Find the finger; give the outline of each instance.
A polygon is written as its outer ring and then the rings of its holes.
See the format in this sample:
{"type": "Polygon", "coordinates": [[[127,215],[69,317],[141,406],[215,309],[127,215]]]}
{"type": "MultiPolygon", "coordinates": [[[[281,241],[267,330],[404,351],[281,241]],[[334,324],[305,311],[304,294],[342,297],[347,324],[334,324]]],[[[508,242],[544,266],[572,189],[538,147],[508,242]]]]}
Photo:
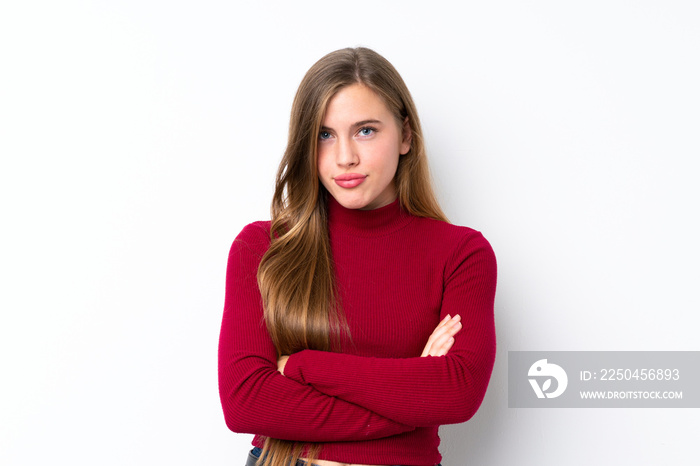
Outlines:
{"type": "Polygon", "coordinates": [[[430,353],[429,352],[434,342],[439,336],[439,335],[435,333],[435,330],[429,337],[428,339],[421,355],[423,357],[430,353]]]}
{"type": "Polygon", "coordinates": [[[447,354],[447,353],[454,343],[454,336],[461,330],[462,326],[461,322],[457,322],[449,328],[441,329],[441,332],[436,333],[434,337],[426,347],[422,355],[423,356],[429,355],[434,356],[439,356],[447,354]]]}
{"type": "Polygon", "coordinates": [[[447,330],[446,326],[435,330],[430,336],[423,351],[422,356],[426,356],[426,355],[430,354],[432,348],[435,344],[436,341],[444,336],[447,330]]]}
{"type": "Polygon", "coordinates": [[[430,337],[423,351],[421,356],[423,357],[428,355],[432,353],[437,341],[443,336],[444,336],[444,332],[443,331],[439,331],[438,333],[434,332],[430,337]]]}
{"type": "Polygon", "coordinates": [[[441,329],[448,328],[452,326],[456,323],[460,321],[461,321],[461,317],[458,315],[452,316],[448,315],[443,321],[442,320],[435,329],[434,332],[441,329]]]}
{"type": "Polygon", "coordinates": [[[458,321],[453,323],[450,327],[445,329],[445,332],[451,334],[449,335],[453,336],[459,332],[463,327],[461,322],[458,321]]]}
{"type": "Polygon", "coordinates": [[[429,342],[433,343],[439,338],[446,334],[453,336],[463,327],[461,323],[457,318],[452,318],[449,322],[442,326],[435,329],[429,338],[429,342]]]}
{"type": "Polygon", "coordinates": [[[458,332],[461,327],[460,323],[461,318],[458,314],[453,317],[448,314],[438,325],[430,336],[421,355],[423,357],[433,353],[432,349],[437,339],[448,333],[452,336],[458,332]]]}
{"type": "Polygon", "coordinates": [[[446,333],[444,332],[450,332],[452,336],[459,330],[454,328],[455,324],[459,322],[460,318],[458,315],[453,317],[448,314],[438,325],[429,338],[423,351],[421,356],[425,356],[430,354],[431,349],[437,339],[441,337],[446,333]]]}
{"type": "Polygon", "coordinates": [[[448,314],[438,325],[430,336],[437,335],[442,331],[449,328],[459,321],[459,316],[452,317],[448,314]]]}
{"type": "Polygon", "coordinates": [[[440,321],[435,330],[439,329],[443,327],[449,323],[452,318],[449,314],[446,317],[440,321]]]}
{"type": "Polygon", "coordinates": [[[454,344],[454,337],[445,335],[434,343],[431,347],[429,354],[431,356],[442,356],[446,355],[454,344]]]}

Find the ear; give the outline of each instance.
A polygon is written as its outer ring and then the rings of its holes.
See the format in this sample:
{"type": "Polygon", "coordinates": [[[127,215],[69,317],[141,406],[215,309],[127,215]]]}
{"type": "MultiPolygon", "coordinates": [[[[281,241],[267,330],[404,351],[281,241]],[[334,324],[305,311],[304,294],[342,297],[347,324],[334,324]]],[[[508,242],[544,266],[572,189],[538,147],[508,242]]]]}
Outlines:
{"type": "Polygon", "coordinates": [[[400,155],[404,155],[408,153],[411,149],[412,135],[412,131],[409,123],[409,119],[407,115],[403,122],[402,129],[402,141],[400,147],[400,155]]]}

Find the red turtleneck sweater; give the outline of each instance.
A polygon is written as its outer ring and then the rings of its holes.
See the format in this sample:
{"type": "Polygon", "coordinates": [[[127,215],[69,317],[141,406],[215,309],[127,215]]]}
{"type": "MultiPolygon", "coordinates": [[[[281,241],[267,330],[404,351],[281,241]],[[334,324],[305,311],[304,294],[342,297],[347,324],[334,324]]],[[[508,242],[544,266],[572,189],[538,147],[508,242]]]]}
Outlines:
{"type": "Polygon", "coordinates": [[[234,242],[229,255],[224,312],[219,347],[219,392],[228,428],[236,432],[258,434],[252,443],[261,447],[261,436],[306,442],[324,442],[319,459],[362,464],[434,465],[440,462],[438,425],[465,422],[476,412],[484,396],[494,362],[496,346],[493,307],[496,282],[496,261],[490,245],[477,230],[410,215],[400,209],[398,201],[376,210],[366,211],[345,209],[329,196],[329,232],[341,305],[351,331],[352,342],[344,342],[345,353],[305,350],[290,356],[283,375],[277,371],[277,354],[265,327],[256,274],[261,257],[270,245],[269,222],[256,222],[245,227],[234,242]],[[461,316],[463,326],[447,356],[419,358],[432,331],[446,314],[461,316]]]}

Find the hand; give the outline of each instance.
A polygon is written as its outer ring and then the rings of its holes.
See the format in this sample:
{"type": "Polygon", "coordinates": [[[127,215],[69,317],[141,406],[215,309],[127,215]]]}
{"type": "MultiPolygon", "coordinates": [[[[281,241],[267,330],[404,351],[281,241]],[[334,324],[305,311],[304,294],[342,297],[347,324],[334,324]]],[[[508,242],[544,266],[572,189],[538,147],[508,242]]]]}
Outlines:
{"type": "Polygon", "coordinates": [[[442,356],[446,355],[454,343],[454,335],[461,330],[462,326],[461,321],[460,323],[461,318],[458,314],[453,317],[447,315],[438,325],[429,338],[421,356],[421,357],[432,356],[442,356]]]}
{"type": "Polygon", "coordinates": [[[283,376],[284,374],[284,370],[286,363],[289,358],[289,355],[281,355],[277,362],[278,370],[283,376]]]}

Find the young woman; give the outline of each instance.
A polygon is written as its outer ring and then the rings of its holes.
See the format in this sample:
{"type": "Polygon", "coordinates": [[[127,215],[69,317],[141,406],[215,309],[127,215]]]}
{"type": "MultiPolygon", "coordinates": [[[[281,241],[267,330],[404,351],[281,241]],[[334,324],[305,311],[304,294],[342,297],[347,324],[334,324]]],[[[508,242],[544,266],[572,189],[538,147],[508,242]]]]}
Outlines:
{"type": "Polygon", "coordinates": [[[229,255],[224,313],[219,348],[219,390],[227,425],[232,431],[256,434],[248,463],[282,466],[305,464],[300,458],[321,466],[370,465],[435,465],[440,463],[438,425],[465,422],[476,412],[484,396],[494,363],[495,341],[493,306],[496,282],[496,262],[490,245],[478,231],[449,224],[437,203],[431,187],[420,124],[412,98],[399,74],[387,60],[367,48],[333,51],[313,65],[300,84],[292,108],[288,144],[278,172],[270,222],[250,223],[235,239],[229,255]]]}

